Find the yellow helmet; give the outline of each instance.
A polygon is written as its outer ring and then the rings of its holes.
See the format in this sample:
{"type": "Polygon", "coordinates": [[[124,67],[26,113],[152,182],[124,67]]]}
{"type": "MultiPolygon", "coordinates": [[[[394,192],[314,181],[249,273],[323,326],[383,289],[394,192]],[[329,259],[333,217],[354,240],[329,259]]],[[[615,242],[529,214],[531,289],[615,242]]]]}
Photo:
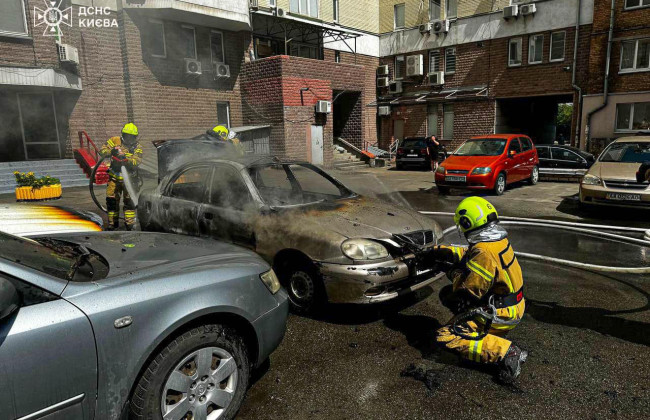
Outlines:
{"type": "Polygon", "coordinates": [[[498,214],[493,205],[483,198],[474,196],[475,197],[469,197],[463,200],[456,209],[454,220],[456,224],[461,230],[464,233],[483,227],[490,223],[498,220],[498,214]]]}
{"type": "Polygon", "coordinates": [[[217,125],[219,126],[214,127],[212,131],[217,134],[220,138],[225,139],[223,140],[227,139],[229,131],[226,127],[222,125],[217,125]]]}
{"type": "Polygon", "coordinates": [[[128,134],[136,136],[138,136],[138,129],[136,125],[132,123],[127,123],[124,127],[122,131],[122,134],[128,134]]]}

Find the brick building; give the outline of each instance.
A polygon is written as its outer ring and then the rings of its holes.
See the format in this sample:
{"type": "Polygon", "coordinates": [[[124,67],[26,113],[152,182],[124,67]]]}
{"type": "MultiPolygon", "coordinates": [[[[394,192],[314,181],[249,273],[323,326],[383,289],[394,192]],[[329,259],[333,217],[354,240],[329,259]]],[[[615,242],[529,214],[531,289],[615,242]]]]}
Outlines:
{"type": "Polygon", "coordinates": [[[613,11],[609,0],[595,0],[594,24],[590,39],[589,82],[586,91],[581,122],[581,147],[599,150],[608,142],[614,138],[639,132],[650,132],[650,2],[637,0],[615,0],[613,11]],[[609,74],[607,88],[605,84],[605,75],[609,66],[609,74]],[[610,44],[610,21],[613,15],[610,44]],[[607,63],[608,49],[610,53],[610,59],[607,63]]]}

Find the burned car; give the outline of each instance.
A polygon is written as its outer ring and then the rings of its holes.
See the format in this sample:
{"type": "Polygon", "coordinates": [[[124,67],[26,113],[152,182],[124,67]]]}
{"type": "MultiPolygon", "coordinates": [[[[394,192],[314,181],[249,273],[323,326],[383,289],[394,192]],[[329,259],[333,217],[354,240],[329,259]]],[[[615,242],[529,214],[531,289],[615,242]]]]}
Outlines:
{"type": "Polygon", "coordinates": [[[288,292],[293,309],[299,312],[315,311],[326,301],[341,303],[365,303],[386,301],[429,285],[438,277],[437,270],[420,270],[413,251],[434,246],[442,233],[438,224],[414,211],[356,194],[330,175],[309,163],[284,161],[269,157],[249,156],[238,159],[207,159],[181,165],[163,177],[156,189],[142,192],[139,199],[138,217],[143,230],[172,232],[230,241],[254,250],[271,264],[288,292]]]}

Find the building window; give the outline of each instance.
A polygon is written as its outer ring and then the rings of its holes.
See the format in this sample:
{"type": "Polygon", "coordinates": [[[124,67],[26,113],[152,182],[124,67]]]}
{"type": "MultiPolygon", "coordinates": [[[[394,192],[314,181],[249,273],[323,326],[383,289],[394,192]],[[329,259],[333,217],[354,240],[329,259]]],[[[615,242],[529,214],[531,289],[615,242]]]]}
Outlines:
{"type": "Polygon", "coordinates": [[[166,58],[166,52],[165,33],[163,21],[155,19],[150,19],[149,22],[150,26],[150,30],[148,31],[149,41],[148,49],[150,52],[151,56],[155,57],[166,58]]]}
{"type": "Polygon", "coordinates": [[[454,74],[456,71],[456,48],[446,48],[445,51],[445,73],[448,74],[454,74]]]}
{"type": "Polygon", "coordinates": [[[399,80],[403,79],[405,70],[405,57],[402,55],[398,55],[400,56],[395,56],[394,69],[394,78],[395,80],[399,80]]]}
{"type": "Polygon", "coordinates": [[[340,63],[341,62],[340,51],[336,50],[334,53],[334,58],[336,63],[340,63]]]}
{"type": "Polygon", "coordinates": [[[335,22],[339,22],[339,0],[333,0],[333,21],[335,22]]]}
{"type": "Polygon", "coordinates": [[[530,36],[529,41],[529,49],[528,64],[537,64],[542,63],[543,59],[543,50],[544,36],[540,34],[541,35],[534,35],[530,36]]]}
{"type": "Polygon", "coordinates": [[[219,31],[212,30],[210,36],[211,53],[212,63],[225,63],[225,59],[223,37],[223,33],[219,31]]]}
{"type": "Polygon", "coordinates": [[[624,72],[643,71],[650,70],[650,39],[642,39],[638,40],[621,42],[621,56],[620,71],[624,72]]]}
{"type": "Polygon", "coordinates": [[[444,104],[443,113],[443,140],[452,140],[454,132],[454,108],[453,104],[444,104]]]}
{"type": "Polygon", "coordinates": [[[522,63],[522,38],[515,38],[509,40],[509,57],[508,66],[520,66],[522,63]]]}
{"type": "Polygon", "coordinates": [[[3,0],[0,3],[0,34],[4,35],[27,36],[28,33],[25,10],[23,0],[3,0]]]}
{"type": "Polygon", "coordinates": [[[441,0],[430,0],[429,5],[430,5],[429,10],[429,15],[430,21],[437,20],[441,19],[441,0]]]}
{"type": "Polygon", "coordinates": [[[437,72],[441,71],[442,66],[441,65],[441,59],[440,50],[432,50],[429,54],[429,72],[437,72]]]}
{"type": "Polygon", "coordinates": [[[294,56],[301,57],[305,58],[318,59],[318,51],[316,47],[311,45],[292,42],[290,49],[290,54],[288,55],[294,56]]]}
{"type": "Polygon", "coordinates": [[[402,3],[394,6],[394,28],[396,29],[400,29],[405,27],[405,5],[406,4],[402,3]]]}
{"type": "Polygon", "coordinates": [[[275,7],[277,6],[276,1],[277,0],[269,0],[269,6],[271,7],[275,7]]]}
{"type": "Polygon", "coordinates": [[[650,102],[646,102],[644,103],[639,103],[617,104],[616,131],[650,131],[650,102]]]}
{"type": "Polygon", "coordinates": [[[457,16],[457,0],[447,0],[446,3],[446,18],[449,19],[456,18],[457,16]]]}
{"type": "Polygon", "coordinates": [[[293,13],[300,14],[313,17],[318,17],[318,0],[290,0],[290,12],[293,13]]]}
{"type": "Polygon", "coordinates": [[[566,31],[561,32],[556,32],[551,34],[550,55],[550,61],[555,62],[564,61],[565,57],[566,31]]]}
{"type": "Polygon", "coordinates": [[[231,126],[230,123],[230,113],[229,102],[217,102],[217,119],[218,125],[225,125],[229,130],[231,126]]]}
{"type": "Polygon", "coordinates": [[[650,6],[650,0],[626,0],[625,3],[625,9],[632,9],[650,6]]]}
{"type": "Polygon", "coordinates": [[[181,28],[181,47],[185,58],[196,59],[197,57],[196,48],[195,27],[183,25],[181,28]]]}

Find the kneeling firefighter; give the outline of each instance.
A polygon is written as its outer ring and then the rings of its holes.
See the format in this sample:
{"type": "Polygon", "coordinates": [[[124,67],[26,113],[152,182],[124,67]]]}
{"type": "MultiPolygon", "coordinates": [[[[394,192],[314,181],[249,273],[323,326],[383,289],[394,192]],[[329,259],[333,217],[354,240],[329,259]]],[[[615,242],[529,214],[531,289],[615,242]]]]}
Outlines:
{"type": "Polygon", "coordinates": [[[222,125],[218,125],[212,129],[207,131],[207,135],[212,138],[223,141],[228,142],[233,146],[237,154],[244,155],[244,150],[239,139],[237,137],[237,132],[233,131],[222,125]]]}
{"type": "Polygon", "coordinates": [[[124,184],[124,178],[122,172],[123,167],[132,172],[140,163],[142,158],[142,150],[141,145],[137,142],[138,130],[135,124],[131,123],[127,123],[122,130],[122,135],[110,138],[102,148],[100,152],[102,156],[110,156],[111,160],[108,172],[109,178],[106,193],[106,204],[108,215],[108,230],[114,230],[119,228],[119,213],[120,197],[123,196],[124,200],[124,214],[126,229],[131,230],[135,229],[136,217],[135,205],[127,189],[124,184]]]}
{"type": "Polygon", "coordinates": [[[456,210],[454,220],[459,230],[463,232],[469,244],[468,248],[456,246],[438,246],[432,251],[433,260],[451,263],[453,268],[446,274],[453,284],[442,289],[440,294],[441,300],[456,316],[436,332],[436,343],[474,362],[497,365],[499,369],[499,377],[505,381],[512,381],[520,374],[521,366],[528,354],[503,337],[517,325],[524,315],[523,278],[521,269],[508,238],[508,234],[498,223],[498,213],[488,201],[479,197],[469,197],[462,201],[456,210]]]}

